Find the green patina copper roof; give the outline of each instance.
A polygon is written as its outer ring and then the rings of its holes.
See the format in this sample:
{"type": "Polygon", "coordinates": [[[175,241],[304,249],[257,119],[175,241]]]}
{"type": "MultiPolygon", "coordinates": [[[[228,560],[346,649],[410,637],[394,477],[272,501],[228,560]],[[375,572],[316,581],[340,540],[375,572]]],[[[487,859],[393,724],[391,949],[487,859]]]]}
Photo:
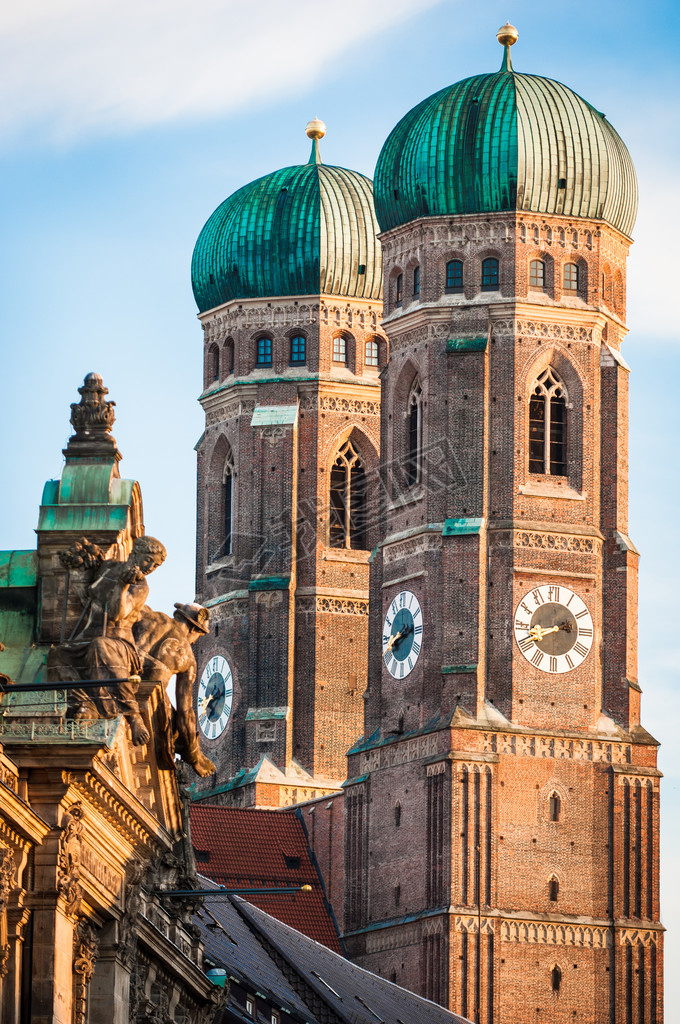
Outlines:
{"type": "Polygon", "coordinates": [[[602,114],[566,86],[549,79],[513,72],[508,49],[499,72],[471,77],[439,91],[413,108],[395,127],[380,152],[375,175],[376,212],[383,231],[422,217],[517,210],[539,213],[602,219],[629,236],[637,213],[637,182],[632,160],[620,137],[602,114]]]}
{"type": "Polygon", "coordinates": [[[273,296],[329,294],[379,300],[382,286],[382,256],[376,236],[378,231],[371,180],[355,171],[321,164],[318,154],[318,142],[315,138],[309,163],[278,170],[244,186],[223,202],[207,221],[195,245],[192,262],[192,286],[200,312],[234,299],[273,296]]]}

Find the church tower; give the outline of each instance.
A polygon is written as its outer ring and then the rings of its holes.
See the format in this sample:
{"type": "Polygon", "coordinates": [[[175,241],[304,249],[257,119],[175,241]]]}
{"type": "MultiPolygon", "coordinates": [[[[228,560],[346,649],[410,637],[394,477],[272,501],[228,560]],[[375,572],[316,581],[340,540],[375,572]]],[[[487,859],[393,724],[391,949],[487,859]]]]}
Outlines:
{"type": "Polygon", "coordinates": [[[656,1024],[662,1020],[662,930],[658,917],[658,744],[642,727],[636,661],[637,560],[627,525],[628,368],[620,348],[626,333],[626,259],[637,208],[636,176],[626,147],[603,115],[561,83],[513,71],[510,54],[517,32],[508,24],[497,35],[505,50],[500,71],[468,78],[425,99],[399,122],[382,148],[374,189],[384,258],[384,321],[391,357],[383,376],[381,427],[381,543],[372,561],[368,685],[364,739],[350,751],[346,803],[346,945],[351,958],[481,1024],[568,1024],[656,1024]]]}
{"type": "Polygon", "coordinates": [[[362,732],[368,633],[368,558],[379,537],[367,511],[367,489],[376,475],[379,446],[380,370],[387,360],[386,340],[381,328],[382,263],[370,180],[354,171],[322,164],[319,145],[326,128],[316,119],[306,127],[313,147],[308,163],[276,171],[241,188],[214,212],[200,234],[193,256],[192,281],[205,338],[203,407],[207,422],[198,447],[197,599],[210,608],[212,629],[199,651],[198,711],[205,753],[216,763],[218,773],[194,794],[238,805],[289,804],[338,789],[346,773],[346,751],[362,732]]]}

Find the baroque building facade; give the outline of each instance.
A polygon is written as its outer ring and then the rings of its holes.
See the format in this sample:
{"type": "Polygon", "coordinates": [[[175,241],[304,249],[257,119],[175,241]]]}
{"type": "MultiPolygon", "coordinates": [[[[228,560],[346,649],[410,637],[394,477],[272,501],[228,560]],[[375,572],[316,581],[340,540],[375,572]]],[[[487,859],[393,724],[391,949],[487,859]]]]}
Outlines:
{"type": "MultiPolygon", "coordinates": [[[[659,783],[655,741],[641,724],[637,661],[637,551],[627,532],[628,367],[620,349],[626,333],[626,260],[637,208],[637,184],[629,153],[605,117],[564,85],[512,69],[510,54],[518,33],[509,25],[500,30],[501,70],[464,80],[424,100],[401,120],[385,143],[376,168],[374,197],[384,269],[383,310],[354,343],[377,340],[381,388],[356,364],[327,381],[335,336],[356,330],[356,300],[332,313],[324,296],[300,312],[325,340],[327,363],[309,364],[319,381],[293,381],[284,347],[304,323],[276,281],[257,279],[257,295],[212,292],[212,308],[197,295],[206,334],[206,432],[199,447],[198,591],[205,603],[235,612],[219,639],[231,676],[239,676],[223,732],[203,744],[223,772],[213,793],[222,802],[286,803],[318,797],[323,787],[291,785],[292,771],[343,779],[342,735],[328,706],[354,677],[366,708],[349,753],[344,793],[345,947],[353,960],[481,1024],[587,1021],[597,1024],[644,1024],[662,1021],[662,942],[658,895],[659,783]],[[266,550],[268,569],[209,553],[224,534],[223,500],[228,492],[266,550]],[[342,557],[362,586],[348,586],[330,557],[338,517],[351,526],[354,499],[368,523],[356,555],[342,557]],[[367,473],[379,458],[379,474],[342,492],[332,476],[349,438],[367,473]],[[335,604],[336,641],[323,614],[327,601],[361,601],[368,612],[361,643],[335,604]],[[276,379],[257,369],[258,344],[276,328],[280,339],[276,379]],[[315,592],[295,565],[305,531],[313,538],[315,592]],[[363,424],[365,409],[354,403],[371,388],[380,406],[380,439],[363,424]],[[231,378],[216,361],[232,350],[238,326],[239,371],[231,378]],[[294,440],[308,401],[313,407],[309,448],[294,440]],[[265,515],[287,524],[275,556],[265,515]],[[316,616],[300,618],[312,596],[316,616]],[[343,412],[331,428],[323,412],[343,412]],[[258,446],[266,430],[278,440],[258,446]],[[369,459],[359,434],[372,440],[369,459]]],[[[217,255],[245,234],[230,228],[197,276],[231,288],[242,264],[217,255]]],[[[204,718],[225,720],[219,685],[210,687],[208,661],[220,654],[217,637],[205,642],[204,718]]]]}

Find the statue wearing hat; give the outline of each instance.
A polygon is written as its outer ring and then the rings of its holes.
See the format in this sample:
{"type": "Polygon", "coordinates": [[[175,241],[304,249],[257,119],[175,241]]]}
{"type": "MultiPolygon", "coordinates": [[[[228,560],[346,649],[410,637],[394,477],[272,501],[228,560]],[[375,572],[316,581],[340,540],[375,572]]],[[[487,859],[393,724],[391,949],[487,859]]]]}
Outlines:
{"type": "Polygon", "coordinates": [[[167,697],[160,710],[161,719],[156,734],[159,762],[162,767],[173,768],[176,753],[201,776],[206,777],[215,771],[215,765],[201,752],[193,700],[193,687],[196,679],[197,667],[192,645],[199,637],[209,632],[209,610],[196,603],[176,603],[173,617],[145,606],[139,619],[134,626],[134,637],[142,664],[142,678],[161,681],[166,687],[174,674],[176,678],[176,710],[172,707],[167,697]]]}

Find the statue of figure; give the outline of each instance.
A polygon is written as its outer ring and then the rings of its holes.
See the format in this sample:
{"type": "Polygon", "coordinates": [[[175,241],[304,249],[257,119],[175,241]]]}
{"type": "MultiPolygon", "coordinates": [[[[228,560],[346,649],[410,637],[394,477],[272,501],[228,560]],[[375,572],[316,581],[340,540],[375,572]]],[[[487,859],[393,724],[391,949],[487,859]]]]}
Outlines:
{"type": "Polygon", "coordinates": [[[174,767],[174,756],[176,751],[202,778],[215,772],[215,765],[201,752],[193,701],[193,688],[198,671],[192,645],[199,637],[209,632],[209,610],[196,603],[184,604],[176,603],[173,617],[145,607],[133,630],[138,650],[142,659],[142,673],[145,678],[160,680],[166,687],[172,676],[176,676],[176,710],[172,708],[166,696],[164,727],[157,738],[164,740],[161,755],[165,767],[174,767]]]}
{"type": "MultiPolygon", "coordinates": [[[[149,743],[150,735],[141,717],[136,699],[141,669],[141,665],[133,633],[133,625],[140,619],[149,591],[146,577],[162,564],[166,556],[165,547],[156,539],[146,536],[135,539],[131,554],[125,562],[114,559],[96,559],[86,566],[94,569],[94,578],[87,589],[87,601],[84,611],[84,624],[72,640],[52,649],[48,662],[50,681],[102,680],[102,688],[89,690],[74,688],[69,692],[75,718],[113,718],[123,713],[130,727],[133,745],[149,743]]],[[[80,556],[72,552],[63,554],[65,564],[80,556]]]]}

